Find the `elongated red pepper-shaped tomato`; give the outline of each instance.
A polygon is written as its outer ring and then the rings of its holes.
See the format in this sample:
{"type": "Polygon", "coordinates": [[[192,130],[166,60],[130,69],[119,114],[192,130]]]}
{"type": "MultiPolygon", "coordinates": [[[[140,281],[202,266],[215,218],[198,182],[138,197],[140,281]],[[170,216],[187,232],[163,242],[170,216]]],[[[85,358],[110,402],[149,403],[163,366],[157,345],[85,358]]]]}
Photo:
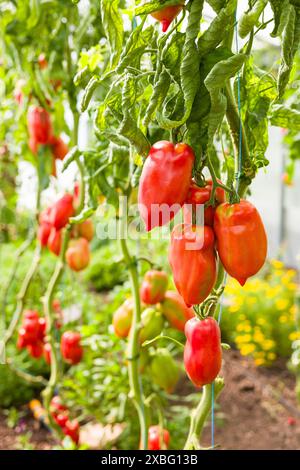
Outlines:
{"type": "Polygon", "coordinates": [[[195,156],[193,150],[187,144],[181,143],[175,145],[167,141],[160,141],[153,145],[145,162],[140,181],[138,199],[140,214],[145,223],[147,232],[155,227],[164,225],[170,221],[179,210],[184,202],[187,196],[190,184],[193,164],[195,156]]]}
{"type": "Polygon", "coordinates": [[[267,253],[267,239],[265,229],[261,218],[256,208],[249,202],[242,199],[239,203],[233,204],[226,203],[222,204],[217,208],[214,221],[214,228],[217,239],[217,247],[220,258],[224,266],[225,270],[243,286],[248,277],[255,275],[261,268],[265,261],[267,253]]]}
{"type": "Polygon", "coordinates": [[[187,340],[184,351],[184,363],[187,374],[196,387],[200,387],[204,385],[212,383],[220,371],[222,360],[221,337],[219,325],[212,317],[209,317],[204,320],[200,320],[196,317],[187,321],[185,328],[185,333],[187,340]]]}
{"type": "Polygon", "coordinates": [[[172,270],[175,284],[178,291],[188,306],[199,304],[209,295],[216,281],[216,263],[214,249],[214,237],[213,230],[207,226],[194,226],[183,224],[177,226],[173,229],[169,251],[169,260],[172,270]]]}
{"type": "Polygon", "coordinates": [[[166,32],[168,28],[171,23],[180,12],[182,10],[184,1],[181,1],[182,5],[177,5],[166,7],[152,13],[151,12],[151,16],[158,20],[161,23],[163,32],[166,32]]]}

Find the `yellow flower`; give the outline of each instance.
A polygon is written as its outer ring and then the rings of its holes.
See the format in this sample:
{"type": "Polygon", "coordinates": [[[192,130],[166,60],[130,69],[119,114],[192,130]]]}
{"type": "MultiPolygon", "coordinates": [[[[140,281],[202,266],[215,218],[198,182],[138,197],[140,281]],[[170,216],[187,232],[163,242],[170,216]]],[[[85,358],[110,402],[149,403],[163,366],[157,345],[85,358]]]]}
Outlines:
{"type": "Polygon", "coordinates": [[[282,323],[286,323],[288,321],[288,317],[285,315],[281,315],[279,318],[279,322],[282,323]]]}
{"type": "Polygon", "coordinates": [[[278,310],[286,310],[288,308],[289,304],[290,303],[288,299],[278,299],[277,301],[276,299],[275,305],[278,310]]]}
{"type": "Polygon", "coordinates": [[[283,269],[284,265],[281,261],[273,259],[273,260],[270,261],[270,263],[272,266],[273,267],[276,269],[283,269]]]}
{"type": "Polygon", "coordinates": [[[229,307],[229,312],[234,313],[238,312],[240,309],[241,305],[238,303],[234,304],[229,307]]]}
{"type": "Polygon", "coordinates": [[[254,357],[257,358],[264,358],[266,354],[264,351],[257,351],[254,353],[254,357]]]}
{"type": "Polygon", "coordinates": [[[295,316],[297,312],[297,307],[294,303],[294,306],[293,304],[289,311],[292,316],[295,317],[295,316]]]}
{"type": "Polygon", "coordinates": [[[258,343],[262,343],[266,340],[265,339],[264,335],[260,332],[255,332],[253,336],[253,340],[258,343]]]}
{"type": "Polygon", "coordinates": [[[257,301],[256,297],[250,296],[247,298],[246,299],[246,304],[250,305],[248,306],[254,305],[258,302],[257,301]]]}
{"type": "Polygon", "coordinates": [[[244,327],[244,331],[247,332],[251,332],[252,330],[251,325],[248,323],[246,323],[244,327]]]}
{"type": "Polygon", "coordinates": [[[264,318],[260,318],[257,320],[257,324],[260,325],[265,325],[266,324],[266,320],[264,318]]]}
{"type": "Polygon", "coordinates": [[[291,333],[290,333],[289,338],[292,342],[293,341],[300,339],[300,331],[296,331],[291,333]]]}
{"type": "Polygon", "coordinates": [[[274,347],[275,346],[275,342],[272,340],[265,340],[265,341],[262,345],[263,350],[268,351],[274,347]]]}
{"type": "Polygon", "coordinates": [[[246,315],[242,314],[240,314],[238,318],[240,321],[246,320],[246,315]]]}
{"type": "Polygon", "coordinates": [[[255,362],[254,360],[256,366],[261,366],[265,364],[265,360],[261,358],[257,358],[256,360],[255,358],[255,362]]]}
{"type": "Polygon", "coordinates": [[[271,352],[267,354],[267,358],[270,360],[272,360],[272,361],[276,359],[276,354],[272,352],[271,352]]]}
{"type": "Polygon", "coordinates": [[[241,355],[246,356],[254,352],[255,350],[255,345],[253,344],[244,344],[240,349],[240,351],[241,355]]]}
{"type": "Polygon", "coordinates": [[[246,343],[250,342],[252,338],[251,339],[251,335],[247,334],[245,335],[240,335],[236,337],[236,342],[239,343],[246,343]]]}

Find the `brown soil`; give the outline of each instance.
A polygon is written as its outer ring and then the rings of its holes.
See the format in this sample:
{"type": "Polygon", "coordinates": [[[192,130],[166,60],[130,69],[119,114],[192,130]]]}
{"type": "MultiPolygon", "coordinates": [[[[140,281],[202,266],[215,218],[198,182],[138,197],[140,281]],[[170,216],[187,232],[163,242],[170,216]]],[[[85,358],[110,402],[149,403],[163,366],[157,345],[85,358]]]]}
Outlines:
{"type": "MultiPolygon", "coordinates": [[[[286,369],[282,362],[269,369],[255,368],[249,359],[241,357],[237,351],[225,351],[223,371],[226,385],[219,399],[220,406],[216,412],[217,427],[215,433],[215,442],[223,449],[248,450],[257,449],[300,449],[300,408],[297,404],[294,391],[295,382],[293,377],[286,369]]],[[[23,419],[23,429],[17,429],[8,428],[5,415],[0,414],[0,450],[20,448],[25,433],[32,433],[29,442],[33,449],[51,449],[55,443],[48,431],[40,426],[29,414],[23,419]]],[[[202,445],[210,446],[210,425],[205,430],[202,445]]],[[[27,439],[24,445],[28,448],[27,439]]]]}
{"type": "MultiPolygon", "coordinates": [[[[254,367],[252,361],[243,357],[236,351],[226,351],[223,370],[226,386],[219,398],[220,408],[218,412],[224,420],[223,425],[216,427],[215,436],[215,442],[221,449],[246,450],[283,450],[300,449],[300,407],[297,403],[294,390],[295,384],[294,378],[287,370],[283,362],[269,369],[254,367]]],[[[210,444],[210,425],[204,432],[204,442],[208,447],[210,444]]]]}

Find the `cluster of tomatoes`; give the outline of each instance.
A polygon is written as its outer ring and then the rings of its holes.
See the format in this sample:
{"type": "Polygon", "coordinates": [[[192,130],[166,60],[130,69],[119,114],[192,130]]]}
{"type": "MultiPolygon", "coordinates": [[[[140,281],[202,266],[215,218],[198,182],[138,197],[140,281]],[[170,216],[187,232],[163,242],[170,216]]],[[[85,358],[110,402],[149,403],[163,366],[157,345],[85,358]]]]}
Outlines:
{"type": "MultiPolygon", "coordinates": [[[[191,147],[183,143],[174,144],[167,141],[161,141],[153,145],[145,162],[140,181],[138,198],[140,214],[146,226],[147,231],[170,222],[179,210],[183,209],[183,223],[175,226],[172,231],[169,252],[169,261],[172,271],[175,285],[187,308],[205,301],[214,289],[217,279],[217,265],[218,259],[230,276],[235,277],[243,287],[248,277],[255,275],[264,264],[267,252],[267,239],[263,223],[257,210],[251,203],[235,196],[234,204],[226,201],[225,187],[219,180],[209,181],[193,181],[192,174],[195,156],[191,147]],[[199,222],[199,207],[203,216],[199,222]]],[[[219,325],[211,315],[201,319],[193,315],[184,325],[186,340],[184,352],[184,363],[187,374],[195,386],[199,387],[213,382],[220,370],[222,359],[221,337],[219,325]]],[[[150,291],[146,281],[141,291],[147,298],[150,291]]]]}
{"type": "Polygon", "coordinates": [[[30,355],[34,358],[39,358],[44,355],[45,358],[48,363],[48,355],[47,351],[49,344],[44,342],[45,340],[46,326],[46,322],[45,318],[39,316],[39,312],[32,310],[28,310],[23,313],[22,325],[18,332],[17,348],[22,349],[27,348],[30,355]]]}
{"type": "MultiPolygon", "coordinates": [[[[67,145],[60,136],[55,136],[53,132],[53,127],[51,121],[51,117],[48,111],[40,105],[31,105],[28,110],[27,118],[27,122],[29,137],[28,145],[32,153],[36,156],[41,145],[50,147],[52,155],[52,175],[56,177],[56,160],[63,160],[69,150],[67,145]]],[[[26,86],[26,82],[21,78],[17,83],[15,88],[14,95],[15,99],[20,106],[24,99],[24,87],[26,86]]],[[[48,63],[44,54],[40,54],[38,58],[37,62],[41,70],[47,69],[48,63]]],[[[56,91],[61,84],[61,80],[50,80],[51,84],[56,91]]],[[[46,98],[47,105],[51,107],[51,102],[46,98]]],[[[29,94],[29,99],[30,101],[33,95],[29,94]]]]}
{"type": "MultiPolygon", "coordinates": [[[[69,222],[69,218],[74,215],[78,197],[78,187],[75,185],[74,195],[67,193],[40,214],[39,220],[38,239],[42,247],[46,247],[58,257],[62,247],[62,230],[69,222]]],[[[70,268],[75,271],[80,271],[84,269],[88,266],[90,259],[90,254],[89,243],[92,239],[94,235],[94,229],[92,221],[89,219],[79,224],[74,226],[71,232],[71,239],[66,250],[65,259],[70,268]]]]}
{"type": "MultiPolygon", "coordinates": [[[[27,349],[32,358],[38,359],[43,356],[47,364],[51,365],[51,346],[47,341],[46,333],[47,325],[46,321],[44,317],[40,317],[38,312],[34,310],[26,310],[23,314],[22,323],[18,333],[17,345],[18,349],[27,349]]],[[[61,337],[60,343],[61,355],[65,362],[72,365],[78,364],[81,360],[83,355],[83,349],[81,345],[81,336],[78,332],[70,331],[65,331],[61,337]]],[[[60,312],[60,307],[56,299],[53,303],[53,307],[56,312],[60,312]]],[[[55,325],[57,329],[61,328],[61,319],[57,318],[55,325]]]]}
{"type": "Polygon", "coordinates": [[[80,428],[79,423],[76,419],[70,420],[68,408],[63,404],[61,398],[58,396],[54,396],[51,401],[50,408],[50,412],[53,418],[57,424],[62,430],[65,435],[70,437],[77,446],[79,442],[79,438],[80,428]]]}
{"type": "MultiPolygon", "coordinates": [[[[152,339],[160,334],[167,319],[169,326],[183,332],[187,321],[194,316],[193,309],[187,306],[179,293],[175,291],[167,290],[168,286],[168,275],[163,271],[152,269],[145,274],[140,290],[140,298],[142,307],[141,322],[141,326],[139,332],[139,340],[140,344],[152,339]]],[[[179,379],[181,371],[179,366],[170,353],[168,349],[163,348],[159,348],[154,351],[152,355],[148,355],[146,347],[140,351],[140,360],[139,369],[141,374],[147,368],[152,381],[168,393],[172,393],[179,379]]],[[[132,323],[134,308],[134,302],[132,298],[129,298],[117,309],[113,316],[113,326],[115,334],[120,338],[125,338],[129,335],[132,323]]],[[[149,428],[148,443],[148,449],[152,450],[167,449],[169,442],[169,431],[160,429],[160,426],[152,426],[149,428]]]]}
{"type": "MultiPolygon", "coordinates": [[[[179,293],[167,289],[168,285],[168,275],[163,271],[153,269],[147,272],[144,277],[140,290],[140,297],[142,305],[142,316],[141,321],[142,327],[140,331],[140,341],[141,343],[152,338],[161,332],[164,323],[164,319],[167,319],[171,326],[183,332],[186,321],[194,316],[193,310],[187,306],[179,293]]],[[[128,298],[113,315],[113,326],[116,335],[121,338],[126,338],[129,334],[131,328],[134,306],[133,298],[128,298]]]]}

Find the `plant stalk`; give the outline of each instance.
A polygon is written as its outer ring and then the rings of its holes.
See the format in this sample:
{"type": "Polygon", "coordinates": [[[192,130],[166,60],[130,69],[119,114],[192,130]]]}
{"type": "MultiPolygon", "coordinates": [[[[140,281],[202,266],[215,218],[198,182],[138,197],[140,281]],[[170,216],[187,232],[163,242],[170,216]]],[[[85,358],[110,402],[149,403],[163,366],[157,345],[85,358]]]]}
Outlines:
{"type": "Polygon", "coordinates": [[[142,449],[147,449],[147,427],[142,387],[140,382],[139,365],[139,355],[140,351],[139,340],[139,328],[141,317],[141,308],[139,290],[138,273],[136,261],[131,255],[128,248],[126,239],[127,237],[127,211],[125,198],[123,196],[120,201],[119,241],[125,263],[126,263],[128,269],[131,282],[131,287],[134,300],[134,312],[131,329],[129,336],[127,353],[129,385],[130,389],[130,394],[138,414],[140,426],[140,440],[142,449]]]}
{"type": "MultiPolygon", "coordinates": [[[[201,449],[199,443],[202,433],[204,425],[211,410],[212,404],[212,384],[208,384],[203,387],[203,391],[201,399],[196,409],[192,412],[190,428],[188,437],[183,450],[197,450],[201,449]]],[[[216,400],[222,390],[224,386],[224,380],[221,378],[217,378],[214,383],[215,385],[214,395],[216,400]]]]}

